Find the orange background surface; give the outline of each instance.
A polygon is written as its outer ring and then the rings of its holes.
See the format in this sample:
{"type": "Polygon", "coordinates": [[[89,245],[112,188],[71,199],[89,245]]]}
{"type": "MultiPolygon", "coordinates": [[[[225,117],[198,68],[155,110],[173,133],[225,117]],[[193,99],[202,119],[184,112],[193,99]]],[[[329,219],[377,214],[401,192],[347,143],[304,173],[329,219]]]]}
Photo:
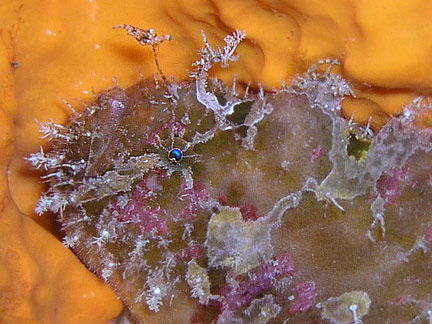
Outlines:
{"type": "Polygon", "coordinates": [[[0,323],[86,324],[107,323],[121,311],[121,304],[112,291],[82,265],[79,260],[55,238],[57,226],[50,215],[39,217],[32,211],[43,188],[36,176],[30,172],[24,158],[44,145],[39,138],[37,121],[63,123],[70,112],[61,97],[80,109],[80,100],[89,101],[93,93],[113,85],[112,76],[124,87],[139,80],[141,74],[151,78],[155,70],[151,49],[141,47],[122,30],[112,30],[113,26],[126,23],[144,28],[153,27],[157,33],[172,35],[172,41],[160,46],[158,57],[165,74],[184,79],[202,44],[200,30],[205,30],[210,43],[222,44],[223,37],[236,29],[246,30],[248,37],[239,47],[240,59],[225,70],[215,70],[220,77],[229,82],[236,73],[240,82],[261,83],[267,90],[279,86],[281,79],[287,80],[320,59],[337,58],[342,62],[341,72],[351,83],[358,97],[344,101],[344,115],[365,124],[371,115],[373,127],[377,128],[384,123],[387,115],[400,112],[402,105],[421,95],[429,95],[432,87],[432,2],[425,0],[329,0],[324,2],[316,0],[266,1],[239,0],[233,1],[178,0],[154,1],[147,0],[105,1],[98,0],[66,1],[0,1],[0,163],[0,323]]]}

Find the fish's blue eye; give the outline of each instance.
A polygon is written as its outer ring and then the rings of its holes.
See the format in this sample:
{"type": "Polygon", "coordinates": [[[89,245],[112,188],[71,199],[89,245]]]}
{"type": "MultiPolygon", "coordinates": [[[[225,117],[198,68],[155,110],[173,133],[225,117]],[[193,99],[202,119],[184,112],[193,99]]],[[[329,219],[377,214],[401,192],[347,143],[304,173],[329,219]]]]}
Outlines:
{"type": "Polygon", "coordinates": [[[174,149],[171,149],[168,155],[168,157],[171,161],[176,162],[176,163],[181,161],[183,157],[183,154],[181,150],[177,148],[172,148],[174,149]]]}

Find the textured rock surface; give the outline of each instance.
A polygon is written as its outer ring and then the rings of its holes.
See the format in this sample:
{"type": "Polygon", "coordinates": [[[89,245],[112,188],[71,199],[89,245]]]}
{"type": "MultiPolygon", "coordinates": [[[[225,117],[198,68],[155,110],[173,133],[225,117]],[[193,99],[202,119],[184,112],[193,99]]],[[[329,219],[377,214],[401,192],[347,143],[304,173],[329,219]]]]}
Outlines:
{"type": "Polygon", "coordinates": [[[190,82],[179,84],[144,80],[126,89],[116,87],[102,94],[81,113],[73,116],[65,127],[53,124],[42,124],[42,131],[52,143],[52,151],[32,154],[29,159],[35,167],[45,171],[50,188],[41,198],[37,207],[39,214],[49,210],[58,214],[66,234],[64,243],[71,247],[89,268],[112,285],[127,307],[130,320],[138,322],[207,323],[281,323],[287,321],[305,323],[329,320],[339,323],[389,323],[427,320],[430,315],[431,284],[427,269],[431,268],[430,163],[432,132],[426,127],[428,106],[416,101],[400,117],[392,119],[375,135],[366,127],[359,127],[342,118],[340,112],[342,98],[351,94],[349,86],[341,77],[314,67],[307,73],[272,93],[255,92],[238,95],[233,87],[207,77],[207,71],[216,63],[226,64],[235,58],[234,51],[244,35],[238,31],[227,38],[224,49],[213,48],[206,42],[190,82]]]}

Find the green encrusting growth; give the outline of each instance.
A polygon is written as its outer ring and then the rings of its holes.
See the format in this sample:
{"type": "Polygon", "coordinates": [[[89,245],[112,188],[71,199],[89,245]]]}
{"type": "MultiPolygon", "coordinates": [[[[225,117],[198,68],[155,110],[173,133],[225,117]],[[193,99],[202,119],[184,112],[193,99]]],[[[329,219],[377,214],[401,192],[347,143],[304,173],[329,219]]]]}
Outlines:
{"type": "Polygon", "coordinates": [[[355,134],[350,132],[348,136],[347,155],[353,157],[356,161],[360,162],[365,160],[366,158],[371,144],[370,141],[360,138],[355,134]]]}
{"type": "MultiPolygon", "coordinates": [[[[39,214],[49,210],[57,214],[66,234],[64,241],[88,267],[114,288],[126,307],[125,318],[134,323],[270,323],[305,323],[325,321],[335,323],[389,323],[427,320],[431,313],[432,283],[427,270],[432,267],[430,245],[432,241],[431,150],[432,130],[415,128],[416,112],[431,109],[417,101],[407,108],[404,115],[390,120],[381,131],[373,135],[368,128],[353,124],[340,117],[341,101],[352,93],[344,78],[329,72],[335,61],[323,61],[279,89],[267,94],[259,88],[241,95],[220,81],[208,78],[208,72],[215,63],[224,66],[236,59],[235,49],[246,36],[244,32],[237,31],[226,37],[224,48],[210,46],[203,33],[204,45],[190,80],[186,82],[143,80],[125,89],[115,87],[102,93],[80,113],[72,116],[65,127],[50,123],[40,125],[43,133],[51,142],[51,151],[32,154],[28,159],[36,169],[42,170],[50,188],[42,196],[36,208],[39,214]],[[326,72],[319,68],[328,65],[326,72]]],[[[153,31],[122,25],[124,29],[141,43],[155,48],[169,36],[159,37],[153,31]]]]}

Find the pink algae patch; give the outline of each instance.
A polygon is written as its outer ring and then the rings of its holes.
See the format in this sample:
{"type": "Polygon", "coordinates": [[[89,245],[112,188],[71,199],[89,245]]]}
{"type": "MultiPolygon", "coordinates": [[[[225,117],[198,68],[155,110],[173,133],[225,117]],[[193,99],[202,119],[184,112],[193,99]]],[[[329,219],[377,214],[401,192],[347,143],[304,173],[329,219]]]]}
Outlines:
{"type": "Polygon", "coordinates": [[[312,162],[316,161],[321,157],[323,152],[322,153],[322,149],[320,145],[319,145],[315,147],[314,147],[312,151],[312,155],[311,160],[312,162]]]}
{"type": "Polygon", "coordinates": [[[200,256],[200,249],[198,244],[194,244],[194,245],[188,247],[180,250],[180,251],[175,254],[175,257],[178,261],[182,261],[187,262],[191,260],[200,256]]]}
{"type": "Polygon", "coordinates": [[[294,302],[289,306],[288,311],[290,314],[294,314],[298,312],[305,312],[315,304],[315,299],[317,295],[316,291],[315,282],[313,281],[307,281],[296,284],[294,288],[293,287],[293,292],[295,296],[294,302]]]}
{"type": "Polygon", "coordinates": [[[424,237],[427,242],[432,245],[432,224],[427,230],[424,237]]]}
{"type": "Polygon", "coordinates": [[[377,184],[377,189],[380,195],[384,199],[386,206],[397,207],[397,199],[399,191],[399,183],[404,179],[408,172],[408,168],[404,167],[402,168],[394,169],[390,175],[384,174],[378,179],[377,184]]]}
{"type": "Polygon", "coordinates": [[[110,210],[113,215],[115,215],[120,222],[133,222],[139,229],[142,234],[154,234],[163,235],[167,233],[168,229],[164,210],[158,205],[149,205],[148,199],[151,191],[147,188],[146,179],[137,184],[135,189],[124,206],[120,206],[119,201],[115,202],[110,210]]]}
{"type": "Polygon", "coordinates": [[[241,281],[237,288],[233,288],[228,285],[222,288],[219,294],[225,297],[223,308],[227,307],[232,311],[234,311],[241,307],[245,306],[251,303],[258,294],[273,287],[274,280],[277,278],[287,276],[294,276],[295,274],[294,263],[290,254],[286,253],[277,256],[271,260],[261,265],[250,272],[245,280],[241,281]]]}
{"type": "Polygon", "coordinates": [[[399,306],[403,306],[408,304],[412,302],[413,300],[414,299],[410,296],[408,295],[402,295],[404,296],[399,296],[393,299],[390,303],[392,305],[399,306]]]}
{"type": "Polygon", "coordinates": [[[197,215],[202,209],[202,205],[210,200],[210,194],[206,188],[200,185],[194,184],[193,188],[187,188],[183,182],[180,187],[180,198],[187,201],[187,205],[181,210],[179,214],[181,219],[184,219],[190,221],[194,221],[197,215]]]}
{"type": "Polygon", "coordinates": [[[254,221],[263,216],[257,213],[257,208],[252,204],[229,205],[228,202],[226,195],[223,193],[219,193],[218,198],[218,202],[223,206],[228,206],[232,208],[239,208],[242,216],[243,220],[248,221],[254,221]]]}

